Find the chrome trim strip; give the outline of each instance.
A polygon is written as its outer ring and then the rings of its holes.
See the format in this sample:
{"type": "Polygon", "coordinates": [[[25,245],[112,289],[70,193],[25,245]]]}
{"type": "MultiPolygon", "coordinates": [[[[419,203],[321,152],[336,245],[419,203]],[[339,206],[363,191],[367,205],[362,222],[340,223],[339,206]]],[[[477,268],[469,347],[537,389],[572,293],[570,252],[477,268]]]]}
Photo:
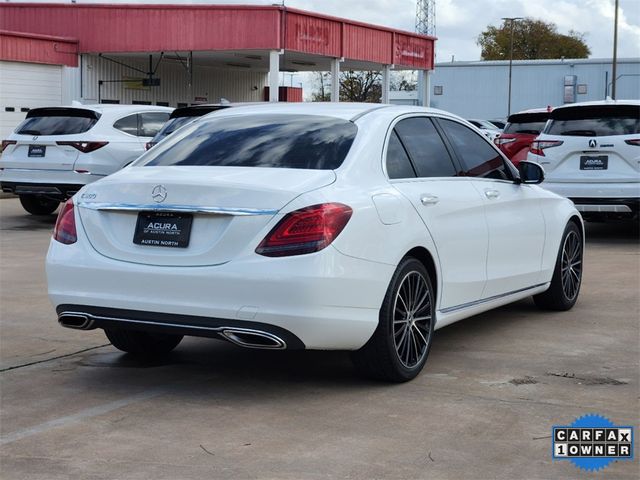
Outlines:
{"type": "Polygon", "coordinates": [[[602,212],[625,213],[631,213],[632,211],[630,207],[626,205],[600,205],[580,204],[576,204],[575,207],[578,211],[583,212],[602,212]]]}
{"type": "Polygon", "coordinates": [[[76,205],[80,207],[92,210],[107,211],[148,211],[200,213],[239,216],[275,215],[280,210],[272,209],[260,209],[238,208],[221,207],[189,205],[169,204],[139,204],[117,203],[85,202],[79,201],[76,205]]]}
{"type": "Polygon", "coordinates": [[[465,309],[495,300],[505,297],[537,288],[545,285],[550,282],[547,282],[516,290],[486,298],[447,308],[439,310],[440,313],[450,313],[454,311],[465,309]]]}
{"type": "Polygon", "coordinates": [[[59,319],[64,316],[82,316],[91,320],[91,327],[95,320],[120,321],[121,322],[165,327],[184,328],[216,332],[233,343],[248,348],[273,349],[286,349],[286,342],[279,337],[271,333],[258,330],[235,327],[210,327],[197,325],[153,322],[151,321],[100,316],[87,313],[62,311],[58,316],[59,319]],[[230,337],[227,332],[232,333],[236,332],[242,334],[247,334],[261,336],[275,342],[274,346],[245,343],[236,338],[230,337]]]}

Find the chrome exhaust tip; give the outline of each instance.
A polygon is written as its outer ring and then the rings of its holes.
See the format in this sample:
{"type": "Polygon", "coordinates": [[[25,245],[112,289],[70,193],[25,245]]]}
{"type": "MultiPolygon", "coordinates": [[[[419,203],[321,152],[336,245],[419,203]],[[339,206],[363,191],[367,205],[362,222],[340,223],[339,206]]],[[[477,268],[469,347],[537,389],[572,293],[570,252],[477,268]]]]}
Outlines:
{"type": "Polygon", "coordinates": [[[224,327],[220,332],[223,337],[233,343],[246,348],[267,349],[286,349],[286,343],[280,338],[273,334],[261,331],[249,329],[231,328],[224,327]]]}
{"type": "Polygon", "coordinates": [[[94,320],[84,314],[64,312],[60,315],[58,320],[60,325],[67,328],[82,330],[89,330],[95,328],[94,324],[94,320]]]}

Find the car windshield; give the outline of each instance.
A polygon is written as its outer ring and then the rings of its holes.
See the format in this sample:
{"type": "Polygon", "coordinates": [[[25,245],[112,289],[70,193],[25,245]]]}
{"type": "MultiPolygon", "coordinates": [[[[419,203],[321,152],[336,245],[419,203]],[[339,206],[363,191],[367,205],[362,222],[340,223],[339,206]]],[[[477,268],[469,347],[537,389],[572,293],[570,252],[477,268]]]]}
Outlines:
{"type": "Polygon", "coordinates": [[[15,133],[23,135],[70,135],[83,133],[91,129],[96,123],[101,115],[91,110],[64,108],[39,108],[33,109],[27,114],[27,118],[16,128],[15,133]]]}
{"type": "Polygon", "coordinates": [[[599,105],[601,106],[572,107],[557,109],[551,115],[551,120],[547,125],[544,132],[551,135],[578,136],[601,136],[632,135],[640,133],[640,106],[630,105],[599,105]]]}
{"type": "Polygon", "coordinates": [[[328,170],[338,168],[346,156],[357,133],[357,127],[351,122],[331,117],[304,115],[263,114],[221,117],[187,126],[141,157],[134,165],[139,166],[224,166],[290,168],[328,170]]]}

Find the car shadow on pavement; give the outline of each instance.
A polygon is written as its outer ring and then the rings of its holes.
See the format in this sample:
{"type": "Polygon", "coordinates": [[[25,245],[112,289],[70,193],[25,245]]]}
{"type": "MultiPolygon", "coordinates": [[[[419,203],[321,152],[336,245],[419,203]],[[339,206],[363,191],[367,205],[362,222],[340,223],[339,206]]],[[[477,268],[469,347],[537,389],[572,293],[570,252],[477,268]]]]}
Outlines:
{"type": "MultiPolygon", "coordinates": [[[[356,390],[373,391],[403,386],[361,378],[350,361],[348,352],[332,351],[272,351],[247,349],[214,339],[186,338],[174,351],[162,360],[143,360],[121,352],[110,346],[76,357],[72,382],[82,389],[109,390],[115,385],[136,391],[143,385],[164,388],[173,395],[189,397],[195,392],[203,389],[212,393],[224,390],[224,396],[245,397],[249,391],[253,396],[306,395],[310,387],[319,389],[336,388],[346,392],[356,390]]],[[[446,357],[454,350],[473,344],[477,338],[494,336],[497,330],[514,327],[518,322],[530,322],[530,314],[538,311],[531,301],[522,301],[466,320],[438,331],[434,338],[434,346],[424,372],[429,372],[431,364],[438,364],[438,370],[447,363],[446,357]]],[[[428,378],[422,375],[409,384],[428,382],[428,378]]]]}
{"type": "Polygon", "coordinates": [[[633,220],[627,221],[593,222],[585,222],[585,230],[587,249],[591,244],[622,245],[638,245],[640,241],[640,222],[633,220]]]}

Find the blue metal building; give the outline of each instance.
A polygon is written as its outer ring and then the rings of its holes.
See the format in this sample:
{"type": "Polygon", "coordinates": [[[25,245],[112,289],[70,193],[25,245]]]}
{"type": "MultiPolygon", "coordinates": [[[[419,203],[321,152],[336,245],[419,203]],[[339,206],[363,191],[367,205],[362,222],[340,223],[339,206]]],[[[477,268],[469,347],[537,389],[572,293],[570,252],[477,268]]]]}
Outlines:
{"type": "MultiPolygon", "coordinates": [[[[562,105],[568,103],[605,99],[611,92],[612,59],[561,59],[557,60],[522,60],[513,62],[511,113],[527,109],[562,105]]],[[[437,63],[431,78],[431,106],[469,118],[507,118],[509,61],[478,61],[474,62],[459,62],[437,63]]],[[[618,59],[617,99],[640,99],[640,58],[618,59]]]]}

